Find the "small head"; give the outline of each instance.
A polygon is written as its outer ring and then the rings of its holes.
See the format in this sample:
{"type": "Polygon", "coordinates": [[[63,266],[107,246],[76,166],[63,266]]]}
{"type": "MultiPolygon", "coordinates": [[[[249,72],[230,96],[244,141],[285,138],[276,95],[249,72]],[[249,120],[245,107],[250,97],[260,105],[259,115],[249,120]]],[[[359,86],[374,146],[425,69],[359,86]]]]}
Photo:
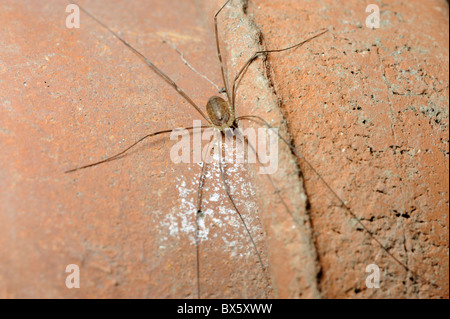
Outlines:
{"type": "Polygon", "coordinates": [[[222,131],[227,128],[229,128],[233,126],[235,118],[233,113],[230,108],[228,103],[222,98],[217,96],[212,96],[208,101],[206,108],[209,117],[213,125],[217,128],[222,131]]]}

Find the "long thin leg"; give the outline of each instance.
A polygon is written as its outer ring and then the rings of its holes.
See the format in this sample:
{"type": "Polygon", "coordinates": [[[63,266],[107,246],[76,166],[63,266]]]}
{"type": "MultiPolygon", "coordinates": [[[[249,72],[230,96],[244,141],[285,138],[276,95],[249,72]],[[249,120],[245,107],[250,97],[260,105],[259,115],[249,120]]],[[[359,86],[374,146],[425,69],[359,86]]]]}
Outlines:
{"type": "MultiPolygon", "coordinates": [[[[129,150],[144,140],[150,137],[156,136],[162,134],[169,133],[173,131],[173,129],[170,129],[161,131],[151,133],[141,138],[137,141],[122,151],[106,159],[90,164],[76,168],[65,171],[65,173],[70,173],[83,169],[95,166],[111,161],[118,159],[123,155],[129,150]]],[[[199,127],[190,127],[188,128],[184,128],[187,130],[191,130],[199,127]]],[[[211,126],[209,126],[201,126],[201,128],[207,128],[211,126]]]]}
{"type": "MultiPolygon", "coordinates": [[[[217,20],[218,16],[220,13],[224,8],[231,0],[228,0],[218,11],[214,16],[215,30],[216,45],[217,53],[220,64],[222,77],[224,84],[228,100],[231,105],[234,105],[231,100],[230,97],[227,80],[225,76],[223,61],[221,53],[219,40],[218,31],[218,24],[217,20]]],[[[233,111],[234,113],[234,109],[233,107],[233,111]]]]}
{"type": "Polygon", "coordinates": [[[219,148],[219,166],[221,178],[224,185],[225,190],[230,201],[242,222],[247,233],[250,239],[262,269],[262,271],[268,282],[270,282],[264,265],[259,251],[248,227],[233,198],[226,180],[226,173],[224,170],[222,163],[222,153],[224,150],[224,143],[221,141],[218,142],[222,144],[219,148]]]}
{"type": "Polygon", "coordinates": [[[357,216],[345,203],[337,194],[333,189],[301,153],[297,151],[295,147],[293,146],[282,136],[266,121],[262,118],[258,116],[252,115],[249,115],[236,118],[237,121],[244,120],[252,121],[257,124],[264,125],[275,132],[278,136],[291,150],[295,155],[303,160],[307,165],[318,177],[338,201],[342,207],[346,210],[349,215],[357,221],[357,222],[366,232],[379,246],[386,254],[390,256],[393,260],[407,271],[413,274],[417,278],[428,284],[438,288],[439,287],[435,284],[418,275],[415,271],[412,270],[406,265],[391,253],[367,227],[363,224],[357,216]]]}
{"type": "MultiPolygon", "coordinates": [[[[287,204],[281,195],[273,180],[270,176],[270,174],[263,174],[266,176],[274,190],[274,192],[277,196],[288,213],[298,224],[299,222],[296,218],[287,204]]],[[[258,162],[261,167],[266,171],[266,170],[264,166],[261,162],[258,154],[255,147],[251,144],[247,137],[241,133],[239,128],[237,131],[239,132],[244,140],[245,144],[250,148],[255,155],[258,162]]]]}
{"type": "Polygon", "coordinates": [[[200,286],[200,257],[199,244],[200,246],[199,237],[199,219],[202,213],[202,202],[203,190],[205,179],[205,174],[207,170],[208,161],[210,154],[211,149],[210,147],[214,137],[213,135],[207,147],[206,156],[204,160],[199,180],[199,186],[197,194],[197,201],[196,224],[196,264],[197,286],[197,296],[199,300],[201,295],[200,286]]]}
{"type": "Polygon", "coordinates": [[[235,98],[237,88],[236,84],[239,79],[241,76],[254,60],[255,60],[261,55],[267,54],[270,53],[276,53],[290,50],[299,47],[308,42],[328,32],[328,30],[323,30],[323,31],[299,43],[289,47],[281,49],[269,50],[258,51],[255,53],[253,55],[244,65],[240,70],[235,77],[233,81],[232,92],[232,100],[233,108],[234,110],[235,98]]]}
{"type": "Polygon", "coordinates": [[[207,81],[216,88],[219,93],[221,90],[218,85],[217,85],[211,80],[208,77],[201,73],[197,70],[188,62],[184,56],[183,52],[181,52],[175,44],[167,40],[163,40],[165,41],[179,54],[181,59],[185,65],[198,75],[200,76],[207,81]]]}
{"type": "Polygon", "coordinates": [[[146,57],[140,52],[106,25],[93,15],[86,10],[81,6],[75,2],[71,0],[69,0],[69,3],[73,3],[77,5],[80,9],[82,11],[103,27],[115,37],[120,41],[134,53],[145,63],[146,63],[148,67],[158,75],[166,82],[170,85],[189,103],[202,115],[204,119],[206,119],[211,125],[211,122],[209,118],[181,88],[168,76],[162,71],[158,68],[146,57]]]}

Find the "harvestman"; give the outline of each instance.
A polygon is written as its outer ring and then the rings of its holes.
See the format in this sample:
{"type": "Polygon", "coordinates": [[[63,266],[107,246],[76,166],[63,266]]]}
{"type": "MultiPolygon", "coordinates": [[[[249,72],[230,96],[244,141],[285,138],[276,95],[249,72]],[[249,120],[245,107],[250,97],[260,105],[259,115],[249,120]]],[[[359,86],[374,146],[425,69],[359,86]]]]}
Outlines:
{"type": "MultiPolygon", "coordinates": [[[[221,69],[221,74],[227,101],[218,96],[212,96],[208,101],[206,106],[207,116],[196,104],[171,78],[158,68],[146,57],[110,28],[78,4],[80,10],[97,22],[132,51],[153,71],[176,90],[209,124],[201,126],[201,128],[213,128],[219,130],[223,139],[227,129],[235,129],[239,131],[239,122],[243,120],[250,121],[262,125],[275,132],[278,136],[291,150],[297,157],[302,159],[326,186],[340,204],[358,223],[373,240],[397,263],[407,271],[412,273],[417,279],[419,276],[390,252],[360,220],[314,168],[292,145],[261,117],[253,115],[248,115],[236,117],[235,111],[236,93],[239,83],[249,66],[259,57],[271,53],[287,51],[299,47],[329,31],[323,30],[317,34],[297,44],[281,49],[256,51],[235,76],[230,90],[225,74],[219,41],[217,17],[231,0],[227,0],[214,16],[215,36],[217,53],[221,69]]],[[[244,219],[237,207],[226,181],[226,174],[222,162],[223,142],[222,149],[219,153],[219,166],[220,174],[227,196],[238,215],[250,239],[262,270],[268,281],[268,276],[260,254],[244,219]]],[[[199,247],[199,219],[202,213],[202,195],[207,163],[206,159],[202,167],[197,195],[196,244],[197,297],[201,296],[200,286],[199,247]]],[[[122,151],[113,156],[97,162],[72,169],[64,173],[70,173],[98,165],[121,158],[129,150],[144,140],[162,134],[171,133],[174,129],[168,129],[146,135],[122,151]]],[[[261,164],[255,149],[246,137],[242,136],[243,140],[255,154],[257,160],[261,164]]],[[[279,192],[275,192],[289,214],[293,216],[279,192]]],[[[207,157],[211,149],[212,138],[207,147],[207,157]]],[[[266,175],[275,190],[275,185],[270,176],[266,175]]],[[[196,127],[189,127],[185,130],[192,130],[196,127]]],[[[422,278],[428,284],[435,285],[422,278]]]]}

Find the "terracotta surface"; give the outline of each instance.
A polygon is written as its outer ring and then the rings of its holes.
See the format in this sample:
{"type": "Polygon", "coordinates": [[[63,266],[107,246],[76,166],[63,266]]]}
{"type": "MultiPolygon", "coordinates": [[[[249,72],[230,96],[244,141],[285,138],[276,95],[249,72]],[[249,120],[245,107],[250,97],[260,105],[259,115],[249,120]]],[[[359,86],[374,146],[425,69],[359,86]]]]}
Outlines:
{"type": "MultiPolygon", "coordinates": [[[[174,164],[170,159],[170,147],[175,143],[166,136],[146,142],[122,160],[71,174],[64,174],[65,170],[112,155],[149,132],[175,127],[192,126],[192,121],[202,119],[195,111],[121,43],[86,15],[82,17],[80,29],[66,29],[65,1],[1,1],[1,21],[10,21],[1,32],[1,134],[0,267],[0,297],[81,297],[196,298],[195,203],[200,168],[198,164],[174,164]],[[81,288],[69,290],[65,285],[67,264],[79,264],[81,273],[81,288]]],[[[90,11],[128,40],[173,78],[202,108],[211,95],[218,94],[213,86],[186,66],[171,45],[176,45],[191,65],[214,82],[220,84],[220,70],[216,59],[211,14],[205,15],[201,6],[191,1],[113,1],[82,1],[90,11]]],[[[208,216],[209,237],[201,245],[200,273],[202,297],[271,297],[270,282],[263,274],[248,237],[225,195],[216,165],[206,182],[204,207],[208,216]]],[[[247,220],[266,264],[264,242],[252,193],[244,174],[235,169],[232,187],[244,189],[235,198],[247,220]]]]}
{"type": "MultiPolygon", "coordinates": [[[[262,47],[277,48],[299,42],[325,26],[331,32],[292,52],[269,56],[267,63],[260,59],[250,67],[239,89],[238,114],[259,114],[276,126],[285,118],[296,147],[388,248],[421,277],[414,278],[387,256],[351,219],[303,161],[299,160],[300,174],[288,149],[280,149],[280,170],[272,178],[292,214],[288,213],[266,178],[254,173],[256,168],[230,164],[231,188],[268,269],[264,276],[249,239],[224,192],[217,165],[213,166],[205,185],[206,228],[209,232],[199,249],[202,298],[333,297],[448,297],[448,6],[443,0],[414,6],[393,2],[382,7],[382,28],[373,31],[364,27],[366,3],[351,1],[345,5],[289,0],[247,2],[234,0],[220,18],[220,34],[230,79],[252,53],[262,47]],[[365,288],[365,266],[376,262],[382,270],[381,289],[365,288]]],[[[121,160],[67,175],[64,171],[114,154],[147,133],[168,128],[191,126],[193,121],[202,119],[197,112],[108,32],[85,15],[80,29],[65,28],[65,1],[4,1],[0,5],[0,19],[9,23],[0,32],[0,166],[0,297],[91,298],[165,298],[169,297],[196,298],[195,203],[200,168],[198,164],[174,164],[169,157],[174,142],[166,136],[148,141],[121,160]],[[81,271],[81,289],[65,288],[65,266],[78,263],[81,271]]],[[[223,1],[97,1],[80,1],[87,9],[119,33],[176,81],[199,105],[204,106],[209,97],[219,93],[202,75],[221,87],[220,68],[216,61],[212,17],[223,1]],[[186,67],[174,44],[199,74],[186,67]]]]}
{"type": "Polygon", "coordinates": [[[254,18],[263,35],[265,48],[278,48],[301,41],[325,27],[331,32],[293,52],[269,55],[269,74],[277,94],[282,101],[281,106],[297,148],[355,213],[391,252],[418,275],[405,271],[374,242],[346,213],[324,185],[302,160],[299,161],[304,177],[321,269],[318,283],[323,297],[390,297],[448,297],[448,167],[448,97],[449,58],[448,45],[448,3],[444,1],[419,1],[412,3],[393,1],[379,3],[381,12],[381,28],[374,30],[365,27],[366,7],[370,2],[360,1],[335,2],[286,0],[249,2],[248,14],[254,18]],[[382,270],[381,289],[367,289],[365,283],[365,267],[373,262],[382,270]]]}

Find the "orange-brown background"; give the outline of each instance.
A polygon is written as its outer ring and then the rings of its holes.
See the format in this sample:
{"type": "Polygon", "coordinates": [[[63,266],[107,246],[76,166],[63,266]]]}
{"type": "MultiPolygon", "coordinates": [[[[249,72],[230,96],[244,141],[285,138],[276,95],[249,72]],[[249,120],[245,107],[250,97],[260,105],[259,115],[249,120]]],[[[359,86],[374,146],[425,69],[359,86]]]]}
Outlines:
{"type": "MultiPolygon", "coordinates": [[[[269,120],[279,120],[279,106],[296,147],[388,248],[421,277],[415,279],[391,259],[357,226],[303,161],[299,160],[306,192],[300,211],[310,216],[301,236],[293,231],[297,223],[272,206],[273,196],[262,192],[265,182],[255,178],[254,198],[242,198],[242,204],[253,203],[254,229],[258,242],[271,276],[270,289],[244,236],[238,234],[236,247],[228,251],[214,241],[202,246],[202,277],[203,297],[448,297],[448,5],[445,1],[381,2],[381,28],[373,31],[365,27],[366,1],[331,2],[327,1],[248,1],[244,12],[240,8],[243,2],[235,0],[220,19],[222,40],[228,70],[232,75],[257,47],[278,48],[298,42],[326,27],[330,32],[292,52],[269,56],[267,63],[252,66],[241,86],[238,107],[240,114],[259,113],[269,120]],[[382,287],[377,290],[365,289],[365,265],[376,262],[382,270],[382,287]],[[298,237],[306,235],[311,239],[298,247],[298,237]],[[269,79],[261,86],[262,74],[269,79]]],[[[67,169],[110,155],[149,131],[191,125],[198,115],[118,41],[87,17],[83,17],[81,30],[65,29],[65,1],[4,1],[0,4],[0,21],[6,21],[0,32],[0,297],[14,298],[129,297],[195,297],[195,249],[185,232],[174,238],[167,235],[166,216],[184,213],[179,190],[180,179],[194,182],[199,172],[198,166],[175,165],[168,159],[171,141],[162,138],[146,144],[122,160],[70,175],[62,174],[67,169]],[[65,265],[73,263],[81,265],[82,289],[68,290],[65,286],[65,265]]],[[[215,55],[212,15],[222,1],[81,1],[79,2],[126,38],[179,83],[197,103],[203,106],[216,89],[187,68],[168,42],[176,45],[195,69],[220,85],[220,72],[215,55]]],[[[293,193],[302,198],[303,180],[296,174],[298,187],[280,179],[278,186],[288,198],[293,193]]],[[[222,237],[237,229],[229,226],[212,228],[222,237]]],[[[187,200],[195,200],[195,185],[189,185],[187,200]]],[[[213,210],[230,204],[225,201],[208,206],[213,210]]],[[[220,187],[217,175],[209,182],[220,187]]]]}

